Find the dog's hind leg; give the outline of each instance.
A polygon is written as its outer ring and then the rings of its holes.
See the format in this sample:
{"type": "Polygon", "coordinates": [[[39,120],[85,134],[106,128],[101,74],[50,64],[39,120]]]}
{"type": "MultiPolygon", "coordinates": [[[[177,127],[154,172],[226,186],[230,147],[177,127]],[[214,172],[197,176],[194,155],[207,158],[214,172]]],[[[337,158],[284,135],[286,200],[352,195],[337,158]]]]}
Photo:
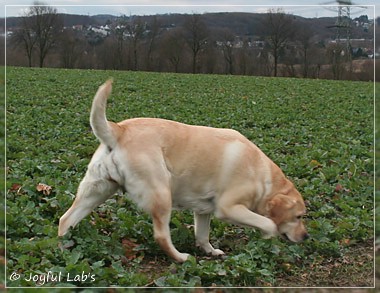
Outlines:
{"type": "Polygon", "coordinates": [[[202,249],[208,254],[215,255],[213,256],[222,255],[225,253],[221,250],[219,249],[214,249],[214,248],[209,242],[209,234],[210,228],[211,214],[199,214],[195,212],[194,213],[195,234],[196,242],[196,246],[198,246],[202,249]]]}
{"type": "Polygon", "coordinates": [[[119,187],[117,183],[111,180],[103,179],[95,179],[89,177],[91,176],[86,175],[80,184],[77,193],[77,195],[72,205],[60,219],[59,224],[58,235],[62,236],[67,233],[68,229],[75,226],[79,221],[85,217],[96,207],[102,203],[115,193],[119,187]]]}
{"type": "Polygon", "coordinates": [[[180,253],[174,246],[171,239],[170,230],[169,223],[170,225],[171,209],[171,200],[170,191],[161,192],[156,193],[153,199],[154,203],[151,207],[151,213],[153,221],[154,235],[156,242],[160,245],[161,249],[165,251],[167,255],[174,259],[176,261],[181,263],[187,260],[189,254],[184,253],[180,253]]]}

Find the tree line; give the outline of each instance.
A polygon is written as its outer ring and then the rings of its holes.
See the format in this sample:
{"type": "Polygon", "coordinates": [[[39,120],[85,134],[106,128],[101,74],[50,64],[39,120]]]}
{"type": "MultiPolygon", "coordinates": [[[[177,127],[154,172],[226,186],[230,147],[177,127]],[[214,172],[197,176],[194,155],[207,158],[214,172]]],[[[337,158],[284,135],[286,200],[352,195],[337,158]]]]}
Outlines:
{"type": "Polygon", "coordinates": [[[227,28],[210,28],[203,19],[204,15],[197,14],[185,15],[183,24],[175,26],[164,26],[156,16],[148,19],[137,16],[123,16],[109,22],[102,32],[91,29],[64,28],[62,16],[58,14],[56,9],[50,6],[32,5],[20,19],[18,27],[14,30],[7,43],[7,64],[19,66],[59,67],[70,68],[153,71],[162,72],[201,73],[300,77],[314,78],[355,79],[369,80],[373,78],[370,70],[355,72],[352,65],[353,56],[345,44],[339,42],[328,44],[318,39],[312,28],[297,25],[293,17],[278,9],[271,9],[263,17],[260,29],[262,37],[246,36],[238,36],[227,28]]]}

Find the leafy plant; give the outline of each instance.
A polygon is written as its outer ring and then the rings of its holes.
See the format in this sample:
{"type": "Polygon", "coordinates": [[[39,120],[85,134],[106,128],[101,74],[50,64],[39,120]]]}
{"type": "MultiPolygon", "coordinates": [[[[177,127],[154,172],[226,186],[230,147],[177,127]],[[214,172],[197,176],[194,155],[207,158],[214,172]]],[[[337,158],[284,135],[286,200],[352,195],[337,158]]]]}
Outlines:
{"type": "MultiPolygon", "coordinates": [[[[359,256],[363,264],[360,274],[370,273],[374,266],[371,257],[373,238],[373,178],[373,87],[370,83],[337,81],[233,76],[167,74],[127,72],[18,68],[7,67],[7,211],[7,286],[125,286],[293,286],[292,277],[298,276],[297,286],[324,286],[344,284],[343,280],[331,278],[334,271],[348,269],[358,275],[353,265],[359,256]],[[78,185],[85,172],[88,163],[98,143],[92,134],[88,119],[92,99],[97,87],[111,76],[115,79],[113,94],[108,103],[107,114],[110,120],[117,121],[134,117],[159,117],[191,124],[233,128],[241,132],[255,143],[284,170],[295,183],[309,204],[306,222],[312,239],[300,244],[293,244],[279,239],[263,240],[258,232],[212,220],[211,243],[227,252],[227,256],[221,259],[212,258],[201,253],[194,245],[192,212],[173,212],[171,225],[173,240],[179,250],[195,255],[183,264],[173,264],[153,240],[151,219],[128,200],[126,194],[118,194],[95,210],[64,238],[57,238],[58,219],[71,205],[78,185]],[[51,278],[45,282],[29,280],[29,276],[59,276],[63,277],[59,280],[51,278]],[[20,278],[10,278],[15,272],[20,278]]],[[[350,278],[350,285],[372,286],[371,279],[350,278]]]]}

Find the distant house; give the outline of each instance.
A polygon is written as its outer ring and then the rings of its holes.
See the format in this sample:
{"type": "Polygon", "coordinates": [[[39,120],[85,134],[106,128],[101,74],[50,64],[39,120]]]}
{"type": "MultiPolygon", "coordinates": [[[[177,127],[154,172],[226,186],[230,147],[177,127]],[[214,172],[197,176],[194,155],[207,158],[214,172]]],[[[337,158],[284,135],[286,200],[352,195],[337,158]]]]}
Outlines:
{"type": "Polygon", "coordinates": [[[76,24],[78,25],[73,25],[72,29],[75,30],[77,30],[82,31],[83,29],[83,25],[81,24],[76,24]]]}
{"type": "Polygon", "coordinates": [[[89,30],[102,35],[104,36],[108,36],[109,35],[111,30],[108,25],[106,25],[104,26],[96,27],[90,26],[88,30],[89,30]]]}

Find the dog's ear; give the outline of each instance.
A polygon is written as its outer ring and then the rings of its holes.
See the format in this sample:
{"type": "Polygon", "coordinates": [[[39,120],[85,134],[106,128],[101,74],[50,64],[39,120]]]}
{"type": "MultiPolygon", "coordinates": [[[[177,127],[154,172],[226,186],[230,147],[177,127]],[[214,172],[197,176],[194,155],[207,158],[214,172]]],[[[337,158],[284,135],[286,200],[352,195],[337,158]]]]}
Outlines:
{"type": "Polygon", "coordinates": [[[292,209],[296,204],[297,202],[296,200],[288,196],[282,194],[278,194],[274,196],[267,202],[267,206],[266,206],[268,217],[273,220],[276,224],[278,224],[284,221],[284,217],[288,214],[285,211],[292,209]]]}

